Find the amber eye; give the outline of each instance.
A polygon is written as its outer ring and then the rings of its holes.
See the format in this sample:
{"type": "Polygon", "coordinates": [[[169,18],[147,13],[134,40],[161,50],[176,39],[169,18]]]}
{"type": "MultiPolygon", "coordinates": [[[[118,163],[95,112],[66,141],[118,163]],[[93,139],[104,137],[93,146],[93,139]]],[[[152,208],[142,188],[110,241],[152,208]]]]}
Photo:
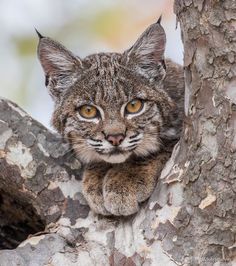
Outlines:
{"type": "Polygon", "coordinates": [[[138,99],[135,99],[131,101],[127,104],[125,110],[126,108],[126,113],[131,114],[137,113],[142,110],[143,106],[143,102],[142,101],[138,99]]]}
{"type": "Polygon", "coordinates": [[[79,112],[81,116],[87,119],[91,119],[96,117],[98,115],[98,111],[97,108],[91,105],[84,105],[80,107],[79,108],[79,112]]]}

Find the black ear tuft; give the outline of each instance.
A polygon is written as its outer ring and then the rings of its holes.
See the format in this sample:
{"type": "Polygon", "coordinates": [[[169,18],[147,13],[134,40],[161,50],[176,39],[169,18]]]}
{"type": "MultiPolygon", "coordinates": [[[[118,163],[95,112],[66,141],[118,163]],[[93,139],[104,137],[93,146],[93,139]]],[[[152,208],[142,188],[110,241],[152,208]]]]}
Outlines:
{"type": "Polygon", "coordinates": [[[148,27],[131,48],[124,53],[124,58],[125,64],[139,75],[141,75],[149,79],[151,82],[154,81],[162,80],[165,76],[164,51],[165,51],[166,37],[163,27],[160,25],[161,17],[160,17],[157,23],[155,23],[148,27]]]}
{"type": "Polygon", "coordinates": [[[162,16],[161,14],[158,20],[157,19],[157,24],[161,24],[162,16]]]}
{"type": "Polygon", "coordinates": [[[35,30],[40,40],[41,39],[45,37],[42,35],[41,34],[35,27],[35,30]]]}

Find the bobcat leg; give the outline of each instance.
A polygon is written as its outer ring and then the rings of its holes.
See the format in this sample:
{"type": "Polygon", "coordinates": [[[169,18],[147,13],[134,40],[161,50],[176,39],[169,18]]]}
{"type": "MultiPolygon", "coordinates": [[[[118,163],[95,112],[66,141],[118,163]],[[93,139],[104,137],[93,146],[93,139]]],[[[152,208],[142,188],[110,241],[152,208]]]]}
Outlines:
{"type": "Polygon", "coordinates": [[[97,165],[93,167],[88,168],[84,171],[83,178],[83,194],[87,201],[91,209],[96,213],[104,215],[111,215],[111,213],[106,210],[104,206],[104,202],[102,188],[103,180],[108,168],[106,165],[102,164],[101,165],[97,165]]]}
{"type": "Polygon", "coordinates": [[[134,162],[129,162],[121,164],[115,165],[110,169],[108,171],[103,181],[103,193],[105,208],[114,215],[125,215],[123,216],[130,215],[138,211],[139,207],[139,204],[149,198],[155,187],[157,179],[165,163],[169,157],[169,154],[165,153],[160,154],[154,158],[147,160],[143,162],[138,161],[134,162]]]}

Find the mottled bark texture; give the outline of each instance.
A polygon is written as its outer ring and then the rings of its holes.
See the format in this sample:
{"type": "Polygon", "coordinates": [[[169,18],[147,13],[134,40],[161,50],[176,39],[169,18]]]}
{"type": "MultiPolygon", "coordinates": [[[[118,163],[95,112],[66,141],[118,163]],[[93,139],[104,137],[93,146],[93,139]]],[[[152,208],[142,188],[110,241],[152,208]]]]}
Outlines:
{"type": "Polygon", "coordinates": [[[82,196],[80,178],[81,166],[70,151],[66,143],[31,118],[14,104],[5,100],[0,100],[0,246],[5,249],[0,252],[0,266],[16,265],[23,266],[130,265],[160,266],[181,265],[199,265],[203,266],[236,265],[236,245],[235,241],[236,223],[236,181],[236,68],[235,62],[236,48],[236,1],[196,0],[175,0],[175,11],[181,27],[184,46],[184,61],[186,84],[185,112],[186,116],[182,138],[175,148],[171,158],[165,166],[156,188],[150,200],[144,204],[138,214],[128,218],[106,218],[95,215],[90,211],[82,196]],[[34,234],[14,249],[8,250],[5,248],[14,248],[30,234],[34,234]]]}

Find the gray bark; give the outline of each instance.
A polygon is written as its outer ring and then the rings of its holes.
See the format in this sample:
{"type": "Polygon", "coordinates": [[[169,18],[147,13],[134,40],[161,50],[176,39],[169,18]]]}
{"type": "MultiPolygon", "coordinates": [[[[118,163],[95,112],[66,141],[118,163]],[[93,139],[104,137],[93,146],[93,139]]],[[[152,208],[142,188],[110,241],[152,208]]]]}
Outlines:
{"type": "Polygon", "coordinates": [[[204,265],[236,265],[235,220],[236,200],[236,153],[236,95],[235,91],[236,79],[235,57],[236,53],[236,32],[235,27],[236,1],[175,0],[175,11],[181,27],[185,53],[184,61],[186,85],[185,110],[186,116],[182,138],[175,147],[171,158],[166,165],[150,200],[144,204],[138,214],[128,218],[106,218],[93,214],[89,209],[81,193],[81,165],[75,158],[67,145],[55,134],[50,132],[14,104],[6,100],[0,100],[0,214],[0,247],[10,248],[15,247],[30,234],[34,234],[14,249],[0,251],[0,266],[14,265],[35,266],[46,265],[50,266],[101,265],[204,265]]]}

